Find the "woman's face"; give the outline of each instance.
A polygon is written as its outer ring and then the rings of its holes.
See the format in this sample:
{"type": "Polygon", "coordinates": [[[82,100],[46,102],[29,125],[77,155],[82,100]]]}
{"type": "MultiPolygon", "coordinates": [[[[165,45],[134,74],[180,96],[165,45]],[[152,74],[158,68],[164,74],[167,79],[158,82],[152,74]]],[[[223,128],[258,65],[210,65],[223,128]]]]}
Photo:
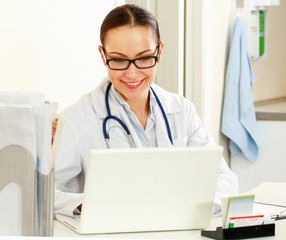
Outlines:
{"type": "MultiPolygon", "coordinates": [[[[98,47],[103,61],[106,66],[104,53],[107,59],[127,59],[132,60],[138,58],[157,55],[158,51],[156,39],[150,27],[146,26],[129,26],[128,25],[110,29],[106,34],[104,52],[101,46],[98,47]]],[[[108,68],[109,77],[116,91],[118,91],[128,104],[147,100],[148,98],[149,88],[155,78],[157,65],[151,68],[143,69],[138,69],[132,62],[127,70],[112,70],[108,68]]],[[[160,51],[158,55],[158,63],[161,59],[161,51],[163,47],[162,41],[160,44],[160,51]]]]}

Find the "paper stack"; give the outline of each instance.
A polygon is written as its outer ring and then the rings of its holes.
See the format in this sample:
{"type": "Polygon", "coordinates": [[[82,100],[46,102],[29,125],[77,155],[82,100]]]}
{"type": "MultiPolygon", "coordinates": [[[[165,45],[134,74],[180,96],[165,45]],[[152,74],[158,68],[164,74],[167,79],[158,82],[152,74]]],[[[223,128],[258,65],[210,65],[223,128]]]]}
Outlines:
{"type": "Polygon", "coordinates": [[[1,206],[10,206],[4,209],[4,216],[1,212],[0,229],[0,235],[11,235],[52,236],[53,232],[53,176],[54,164],[51,158],[52,118],[52,105],[45,102],[44,95],[39,93],[0,93],[0,167],[4,172],[6,167],[9,172],[6,177],[0,177],[0,202],[1,206]],[[11,182],[15,174],[18,176],[22,174],[24,179],[31,179],[31,184],[25,187],[19,182],[11,182]],[[23,162],[27,157],[31,164],[28,169],[27,164],[23,166],[23,162]],[[32,219],[25,219],[24,216],[28,216],[27,211],[32,211],[32,219]],[[26,194],[32,188],[34,191],[32,197],[26,194]],[[13,194],[18,198],[10,203],[9,199],[14,199],[13,194]],[[24,203],[33,207],[27,209],[24,203]],[[13,161],[13,169],[10,168],[13,161]],[[17,206],[15,211],[13,204],[17,206]],[[24,197],[30,199],[28,201],[24,197]]]}

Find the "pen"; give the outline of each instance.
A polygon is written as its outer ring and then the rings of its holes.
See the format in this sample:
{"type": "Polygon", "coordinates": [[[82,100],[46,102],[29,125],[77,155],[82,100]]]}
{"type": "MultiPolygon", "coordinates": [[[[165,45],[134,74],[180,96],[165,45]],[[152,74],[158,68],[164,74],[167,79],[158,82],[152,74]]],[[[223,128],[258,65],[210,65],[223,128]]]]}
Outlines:
{"type": "Polygon", "coordinates": [[[281,215],[283,216],[278,216],[274,218],[276,220],[274,221],[286,219],[286,215],[281,215]]]}
{"type": "Polygon", "coordinates": [[[281,220],[286,219],[286,212],[284,211],[283,211],[279,214],[273,215],[272,218],[273,219],[276,221],[277,220],[281,220]]]}

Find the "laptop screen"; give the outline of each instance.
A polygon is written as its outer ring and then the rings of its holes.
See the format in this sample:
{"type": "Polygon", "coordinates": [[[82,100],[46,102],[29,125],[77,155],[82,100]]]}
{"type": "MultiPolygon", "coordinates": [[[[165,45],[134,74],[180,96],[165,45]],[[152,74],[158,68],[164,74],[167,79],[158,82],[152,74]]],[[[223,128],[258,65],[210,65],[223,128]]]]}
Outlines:
{"type": "Polygon", "coordinates": [[[86,175],[84,198],[80,228],[82,233],[134,232],[141,231],[151,231],[197,229],[205,228],[209,224],[220,164],[222,156],[222,147],[188,147],[184,148],[159,148],[125,149],[97,149],[91,150],[86,175]]]}

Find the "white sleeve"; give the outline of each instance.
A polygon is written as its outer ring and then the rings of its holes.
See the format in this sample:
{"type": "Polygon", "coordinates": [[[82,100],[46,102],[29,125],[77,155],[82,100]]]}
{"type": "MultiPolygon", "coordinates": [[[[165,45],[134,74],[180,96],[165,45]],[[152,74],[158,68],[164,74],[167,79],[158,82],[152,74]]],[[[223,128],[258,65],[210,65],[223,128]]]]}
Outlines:
{"type": "Polygon", "coordinates": [[[66,118],[64,124],[56,154],[55,161],[55,187],[54,210],[55,213],[60,213],[65,215],[72,216],[74,211],[82,202],[82,196],[84,181],[84,176],[82,168],[81,157],[79,146],[80,146],[77,134],[72,123],[69,118],[66,118]]]}
{"type": "Polygon", "coordinates": [[[74,212],[81,203],[82,205],[83,199],[83,193],[73,193],[63,192],[56,189],[55,190],[55,195],[54,206],[55,206],[54,210],[54,214],[56,214],[58,213],[63,215],[70,216],[72,217],[74,212]]]}
{"type": "Polygon", "coordinates": [[[217,204],[221,205],[221,199],[224,198],[231,196],[234,196],[238,194],[238,181],[237,177],[229,168],[226,163],[224,159],[222,159],[219,173],[216,192],[214,203],[217,204]]]}
{"type": "MultiPolygon", "coordinates": [[[[223,157],[222,159],[218,179],[216,193],[214,203],[217,211],[220,207],[221,203],[221,199],[230,196],[234,196],[238,194],[238,183],[237,176],[230,170],[223,157]]],[[[195,107],[191,103],[188,116],[188,146],[213,146],[217,144],[215,142],[209,134],[202,126],[201,121],[199,117],[195,112],[195,107]]]]}

